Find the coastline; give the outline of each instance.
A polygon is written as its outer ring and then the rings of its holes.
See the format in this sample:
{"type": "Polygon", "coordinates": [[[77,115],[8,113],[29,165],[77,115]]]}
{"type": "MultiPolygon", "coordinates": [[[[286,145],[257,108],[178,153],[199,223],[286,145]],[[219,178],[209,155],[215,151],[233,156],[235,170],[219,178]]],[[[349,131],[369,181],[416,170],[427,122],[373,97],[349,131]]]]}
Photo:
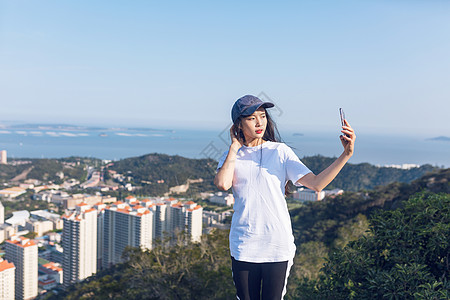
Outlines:
{"type": "MultiPolygon", "coordinates": [[[[93,157],[101,159],[116,160],[153,153],[162,153],[170,155],[178,155],[190,158],[212,158],[217,160],[223,152],[227,150],[228,132],[224,131],[192,130],[157,130],[151,131],[138,128],[132,130],[118,129],[110,129],[105,133],[105,129],[89,130],[48,130],[25,129],[15,130],[1,128],[0,133],[0,150],[6,150],[9,159],[20,158],[58,158],[74,156],[93,157]]],[[[429,164],[436,166],[450,167],[450,143],[442,140],[430,140],[426,137],[420,138],[400,135],[390,136],[369,135],[359,134],[354,155],[350,162],[355,164],[360,163],[368,163],[382,166],[391,165],[414,164],[418,165],[429,164]]],[[[338,156],[342,150],[338,137],[339,133],[307,132],[301,134],[290,132],[281,132],[284,142],[294,149],[299,157],[318,155],[331,157],[338,156]]]]}

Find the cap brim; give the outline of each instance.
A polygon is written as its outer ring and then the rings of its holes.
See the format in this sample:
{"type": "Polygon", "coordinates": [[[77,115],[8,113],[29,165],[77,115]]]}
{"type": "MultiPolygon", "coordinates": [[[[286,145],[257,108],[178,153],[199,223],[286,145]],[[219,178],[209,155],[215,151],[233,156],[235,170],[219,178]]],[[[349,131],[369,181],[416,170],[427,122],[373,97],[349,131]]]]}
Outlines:
{"type": "Polygon", "coordinates": [[[252,106],[246,108],[241,114],[241,116],[248,116],[252,114],[258,109],[261,107],[266,108],[270,108],[275,106],[273,103],[269,102],[262,102],[264,103],[259,103],[252,106]]]}

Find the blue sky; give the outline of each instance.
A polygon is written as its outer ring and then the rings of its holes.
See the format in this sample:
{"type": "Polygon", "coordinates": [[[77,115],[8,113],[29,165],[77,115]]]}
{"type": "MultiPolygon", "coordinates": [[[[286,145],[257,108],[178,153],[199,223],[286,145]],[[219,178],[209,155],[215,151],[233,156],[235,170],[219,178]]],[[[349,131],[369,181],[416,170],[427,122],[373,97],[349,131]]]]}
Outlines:
{"type": "Polygon", "coordinates": [[[230,122],[230,110],[234,101],[242,95],[264,93],[278,105],[277,120],[280,128],[296,131],[315,130],[322,131],[335,130],[339,123],[338,108],[343,107],[351,124],[361,133],[400,134],[420,134],[425,136],[450,135],[450,1],[381,0],[377,1],[201,1],[0,1],[0,93],[1,103],[0,120],[32,122],[138,126],[165,128],[204,128],[220,130],[230,122]]]}

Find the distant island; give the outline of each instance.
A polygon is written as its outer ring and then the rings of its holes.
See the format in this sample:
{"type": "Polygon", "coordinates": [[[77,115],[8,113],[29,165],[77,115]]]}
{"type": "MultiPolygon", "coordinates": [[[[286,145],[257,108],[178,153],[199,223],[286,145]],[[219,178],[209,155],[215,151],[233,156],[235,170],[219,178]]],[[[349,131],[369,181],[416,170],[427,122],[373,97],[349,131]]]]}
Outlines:
{"type": "Polygon", "coordinates": [[[441,141],[450,142],[450,137],[444,136],[437,136],[439,137],[430,138],[426,140],[435,141],[441,141]]]}
{"type": "MultiPolygon", "coordinates": [[[[6,130],[46,130],[69,131],[138,131],[163,132],[168,132],[173,133],[176,131],[172,129],[159,129],[139,127],[116,127],[112,128],[102,127],[86,126],[82,126],[66,124],[22,124],[8,125],[0,124],[0,128],[6,130]]],[[[104,132],[101,134],[105,134],[104,132]]]]}
{"type": "Polygon", "coordinates": [[[293,136],[304,136],[304,134],[302,133],[293,133],[293,136]]]}

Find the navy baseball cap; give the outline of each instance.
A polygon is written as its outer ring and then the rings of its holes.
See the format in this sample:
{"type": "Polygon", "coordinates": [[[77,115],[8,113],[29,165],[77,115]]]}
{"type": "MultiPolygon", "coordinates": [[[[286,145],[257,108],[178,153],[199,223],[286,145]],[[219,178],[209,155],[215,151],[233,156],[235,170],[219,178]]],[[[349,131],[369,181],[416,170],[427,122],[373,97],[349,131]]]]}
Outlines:
{"type": "Polygon", "coordinates": [[[235,123],[237,119],[241,116],[248,116],[252,114],[258,109],[261,107],[265,108],[269,108],[274,107],[274,104],[270,102],[264,102],[257,97],[255,96],[249,95],[245,95],[237,100],[234,104],[232,108],[231,115],[233,123],[235,123]]]}

